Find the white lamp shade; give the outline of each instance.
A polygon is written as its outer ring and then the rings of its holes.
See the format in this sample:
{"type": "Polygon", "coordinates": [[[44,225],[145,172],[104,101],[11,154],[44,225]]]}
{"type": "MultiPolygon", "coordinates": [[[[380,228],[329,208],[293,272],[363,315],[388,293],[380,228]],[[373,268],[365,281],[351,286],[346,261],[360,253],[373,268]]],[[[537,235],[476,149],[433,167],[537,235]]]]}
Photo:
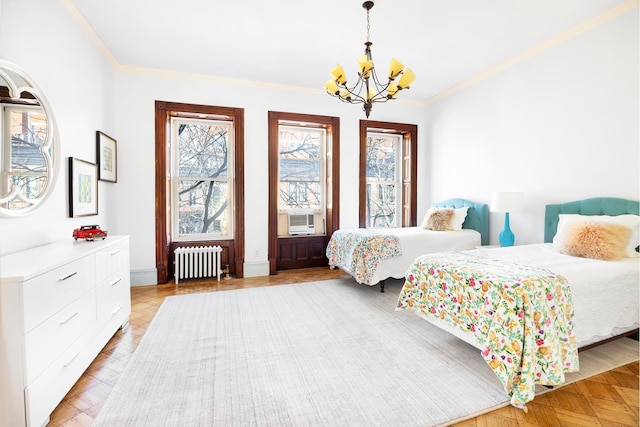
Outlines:
{"type": "Polygon", "coordinates": [[[524,210],[523,193],[521,192],[494,192],[492,196],[490,207],[490,211],[497,212],[521,212],[524,210]]]}

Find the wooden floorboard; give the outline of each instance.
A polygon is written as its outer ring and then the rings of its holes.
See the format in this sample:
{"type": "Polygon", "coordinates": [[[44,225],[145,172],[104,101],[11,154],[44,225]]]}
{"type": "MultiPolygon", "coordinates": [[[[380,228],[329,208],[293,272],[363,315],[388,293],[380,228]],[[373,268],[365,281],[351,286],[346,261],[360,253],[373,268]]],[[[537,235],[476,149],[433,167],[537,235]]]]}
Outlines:
{"type": "MultiPolygon", "coordinates": [[[[324,267],[299,270],[280,271],[275,276],[242,279],[190,281],[181,282],[178,286],[172,284],[131,287],[132,311],[128,327],[116,333],[51,415],[48,427],[90,426],[104,404],[165,297],[173,295],[278,285],[350,277],[343,272],[324,267]]],[[[639,366],[636,362],[541,395],[528,404],[528,413],[510,406],[455,424],[459,427],[512,427],[559,426],[563,427],[580,426],[639,426],[639,366]]]]}

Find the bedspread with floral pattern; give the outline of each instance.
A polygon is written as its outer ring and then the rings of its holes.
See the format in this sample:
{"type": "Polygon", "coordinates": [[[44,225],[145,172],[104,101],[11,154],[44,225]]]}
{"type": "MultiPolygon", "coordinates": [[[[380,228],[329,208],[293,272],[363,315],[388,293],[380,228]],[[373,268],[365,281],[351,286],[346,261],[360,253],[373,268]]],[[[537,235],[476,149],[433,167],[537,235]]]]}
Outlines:
{"type": "Polygon", "coordinates": [[[472,254],[451,252],[427,255],[417,258],[408,271],[403,289],[400,293],[396,309],[411,308],[424,315],[437,317],[443,321],[464,331],[473,333],[478,343],[483,347],[482,356],[503,384],[511,400],[512,405],[526,410],[526,403],[535,397],[535,384],[556,385],[564,383],[564,373],[579,370],[576,338],[573,332],[573,308],[571,292],[566,279],[547,270],[510,263],[489,260],[472,254]]]}
{"type": "Polygon", "coordinates": [[[353,230],[338,230],[333,233],[326,250],[330,268],[341,267],[348,269],[359,284],[376,285],[370,282],[371,278],[380,262],[382,260],[401,255],[401,245],[397,236],[384,234],[377,230],[357,229],[353,230]]]}

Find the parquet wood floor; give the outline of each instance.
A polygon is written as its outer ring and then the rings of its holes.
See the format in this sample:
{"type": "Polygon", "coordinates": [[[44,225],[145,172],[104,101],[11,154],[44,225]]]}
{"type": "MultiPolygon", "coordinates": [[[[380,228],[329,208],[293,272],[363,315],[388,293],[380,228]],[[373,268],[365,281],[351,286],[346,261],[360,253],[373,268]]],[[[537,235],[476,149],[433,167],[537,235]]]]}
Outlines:
{"type": "MultiPolygon", "coordinates": [[[[323,268],[282,271],[275,276],[241,279],[194,281],[186,281],[177,286],[173,284],[131,287],[132,311],[128,327],[116,333],[51,415],[48,427],[70,427],[91,425],[123,371],[159,307],[166,296],[184,294],[266,286],[348,277],[344,272],[323,268]]],[[[454,425],[458,427],[487,427],[492,426],[511,427],[558,426],[639,426],[639,364],[636,362],[541,395],[528,404],[528,414],[509,406],[454,425]]]]}

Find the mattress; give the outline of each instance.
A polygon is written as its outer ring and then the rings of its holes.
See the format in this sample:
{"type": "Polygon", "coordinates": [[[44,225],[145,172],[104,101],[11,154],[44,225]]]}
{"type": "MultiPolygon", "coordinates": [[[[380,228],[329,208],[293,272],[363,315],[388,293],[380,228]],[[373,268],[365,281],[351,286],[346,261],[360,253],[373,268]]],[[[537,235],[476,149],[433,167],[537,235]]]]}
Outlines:
{"type": "MultiPolygon", "coordinates": [[[[376,229],[374,234],[388,234],[398,237],[401,250],[399,255],[384,259],[377,260],[377,265],[367,265],[369,273],[365,274],[361,271],[357,271],[357,265],[363,261],[342,257],[341,264],[332,264],[332,254],[328,254],[331,267],[338,267],[353,276],[359,283],[374,285],[388,278],[403,278],[408,268],[418,256],[428,253],[451,251],[469,250],[481,245],[481,235],[477,230],[465,229],[457,231],[437,231],[427,230],[421,227],[405,227],[385,230],[376,229]]],[[[340,233],[350,233],[350,230],[340,230],[334,233],[335,238],[339,238],[340,233]]],[[[363,233],[365,229],[359,229],[353,232],[363,233]]],[[[354,253],[353,248],[350,253],[354,253]]]]}

